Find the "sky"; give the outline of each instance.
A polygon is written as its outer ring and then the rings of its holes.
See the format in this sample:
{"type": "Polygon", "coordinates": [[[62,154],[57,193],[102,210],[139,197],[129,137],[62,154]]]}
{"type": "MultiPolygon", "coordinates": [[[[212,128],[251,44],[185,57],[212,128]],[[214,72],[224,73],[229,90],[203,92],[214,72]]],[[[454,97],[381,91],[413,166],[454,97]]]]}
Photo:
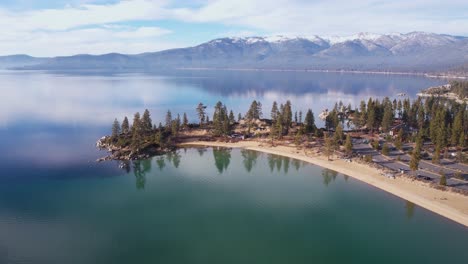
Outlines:
{"type": "Polygon", "coordinates": [[[0,55],[25,54],[36,56],[61,56],[79,54],[103,54],[113,52],[132,54],[157,51],[173,48],[192,46],[220,37],[269,36],[275,35],[296,36],[345,36],[363,32],[382,34],[389,33],[404,33],[420,31],[463,36],[468,36],[468,0],[394,0],[390,1],[374,0],[198,0],[13,0],[0,0],[0,55]]]}

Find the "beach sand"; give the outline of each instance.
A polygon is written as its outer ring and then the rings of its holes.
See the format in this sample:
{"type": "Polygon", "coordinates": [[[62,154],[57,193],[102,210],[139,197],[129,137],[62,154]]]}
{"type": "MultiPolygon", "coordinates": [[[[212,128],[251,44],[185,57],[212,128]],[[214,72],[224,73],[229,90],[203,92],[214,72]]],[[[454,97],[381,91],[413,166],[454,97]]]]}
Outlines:
{"type": "Polygon", "coordinates": [[[252,150],[289,157],[311,163],[321,167],[330,169],[349,176],[397,196],[461,224],[468,227],[468,197],[452,192],[434,189],[419,182],[410,180],[402,177],[396,177],[396,179],[390,179],[381,175],[381,171],[377,169],[367,165],[354,162],[349,163],[344,160],[336,159],[329,162],[326,157],[319,155],[313,155],[300,150],[295,147],[285,146],[277,146],[273,147],[269,144],[255,141],[242,141],[235,143],[231,143],[204,141],[191,141],[180,144],[183,146],[198,146],[217,147],[242,148],[252,150]]]}

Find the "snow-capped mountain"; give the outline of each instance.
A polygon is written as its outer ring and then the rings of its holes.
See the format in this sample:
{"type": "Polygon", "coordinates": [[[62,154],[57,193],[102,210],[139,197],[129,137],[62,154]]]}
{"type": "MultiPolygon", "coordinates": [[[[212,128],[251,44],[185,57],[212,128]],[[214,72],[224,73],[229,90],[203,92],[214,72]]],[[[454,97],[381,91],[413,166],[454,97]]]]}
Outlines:
{"type": "Polygon", "coordinates": [[[466,64],[468,60],[468,38],[439,34],[420,32],[412,32],[405,34],[382,34],[360,33],[355,35],[342,37],[332,36],[293,36],[243,37],[220,38],[192,47],[135,55],[126,55],[118,54],[95,56],[84,55],[67,57],[52,58],[33,66],[23,67],[31,69],[124,69],[198,68],[270,68],[281,69],[370,70],[410,71],[432,71],[445,70],[466,64]]]}

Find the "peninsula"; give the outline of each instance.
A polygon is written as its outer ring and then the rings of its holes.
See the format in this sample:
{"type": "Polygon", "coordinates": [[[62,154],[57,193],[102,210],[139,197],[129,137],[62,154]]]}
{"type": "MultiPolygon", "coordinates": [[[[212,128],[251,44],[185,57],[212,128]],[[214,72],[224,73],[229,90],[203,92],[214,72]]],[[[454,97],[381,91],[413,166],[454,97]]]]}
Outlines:
{"type": "Polygon", "coordinates": [[[201,103],[196,106],[198,123],[190,123],[186,113],[174,115],[167,110],[164,124],[153,125],[150,113],[147,109],[142,116],[136,112],[131,127],[126,116],[121,123],[116,118],[112,127],[112,134],[99,139],[96,146],[109,151],[109,155],[98,160],[130,160],[143,159],[173,151],[178,148],[190,146],[200,146],[237,147],[286,156],[305,161],[348,175],[433,211],[468,227],[468,174],[467,153],[468,111],[466,103],[460,103],[440,97],[429,97],[424,99],[420,97],[413,101],[408,99],[392,100],[386,98],[381,101],[370,98],[367,102],[363,100],[358,107],[346,106],[339,102],[330,110],[324,110],[318,117],[324,121],[325,126],[321,128],[316,127],[314,113],[309,109],[304,113],[300,111],[294,111],[290,100],[283,104],[273,103],[269,118],[263,118],[262,104],[254,100],[245,115],[238,113],[237,117],[221,102],[216,103],[211,120],[207,113],[207,106],[201,103]]]}

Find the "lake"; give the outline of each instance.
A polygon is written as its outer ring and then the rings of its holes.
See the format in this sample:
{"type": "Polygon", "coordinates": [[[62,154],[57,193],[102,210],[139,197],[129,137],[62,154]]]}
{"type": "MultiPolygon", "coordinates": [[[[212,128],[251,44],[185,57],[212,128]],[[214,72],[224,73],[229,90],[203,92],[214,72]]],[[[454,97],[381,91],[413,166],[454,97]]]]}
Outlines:
{"type": "Polygon", "coordinates": [[[181,114],[185,112],[195,121],[195,107],[200,101],[212,108],[219,99],[236,113],[244,114],[253,99],[262,101],[264,114],[268,115],[273,101],[283,102],[288,99],[292,101],[294,111],[312,109],[317,117],[321,110],[332,107],[338,99],[356,106],[361,99],[393,97],[402,92],[413,98],[420,89],[445,83],[441,80],[412,76],[293,72],[189,71],[150,73],[53,73],[0,71],[0,89],[2,96],[0,107],[0,252],[0,263],[321,263],[463,263],[467,261],[468,230],[464,227],[389,194],[335,172],[288,158],[237,149],[207,148],[184,149],[172,154],[129,164],[129,170],[118,169],[118,162],[94,163],[95,159],[106,154],[94,149],[96,139],[109,132],[114,118],[132,117],[133,113],[149,108],[155,123],[162,121],[167,110],[181,114]]]}

